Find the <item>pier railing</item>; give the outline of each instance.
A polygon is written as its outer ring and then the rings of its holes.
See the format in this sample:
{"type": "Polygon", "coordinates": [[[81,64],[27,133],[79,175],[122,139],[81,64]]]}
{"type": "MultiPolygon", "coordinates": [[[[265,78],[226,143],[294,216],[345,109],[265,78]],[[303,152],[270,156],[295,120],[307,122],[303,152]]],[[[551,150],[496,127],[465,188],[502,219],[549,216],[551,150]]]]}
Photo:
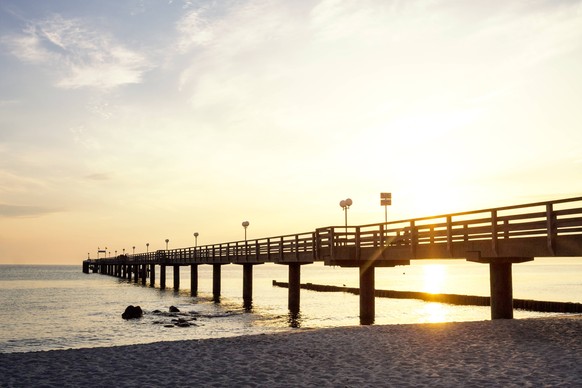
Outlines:
{"type": "Polygon", "coordinates": [[[582,256],[582,197],[487,209],[357,226],[333,226],[318,228],[316,231],[250,240],[125,255],[95,260],[103,263],[172,264],[176,265],[221,263],[304,262],[324,261],[327,265],[342,265],[351,266],[362,260],[371,260],[388,265],[414,259],[437,258],[522,257],[582,256]]]}
{"type": "Polygon", "coordinates": [[[316,229],[318,258],[333,264],[339,264],[343,261],[356,260],[393,260],[435,258],[523,256],[535,257],[550,256],[582,256],[582,197],[442,215],[390,222],[357,226],[333,226],[316,229]]]}

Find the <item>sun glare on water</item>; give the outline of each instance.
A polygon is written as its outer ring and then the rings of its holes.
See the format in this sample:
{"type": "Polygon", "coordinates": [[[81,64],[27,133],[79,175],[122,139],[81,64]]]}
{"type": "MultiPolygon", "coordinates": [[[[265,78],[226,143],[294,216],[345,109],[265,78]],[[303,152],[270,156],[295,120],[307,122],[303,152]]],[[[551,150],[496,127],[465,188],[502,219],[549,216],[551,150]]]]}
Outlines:
{"type": "Polygon", "coordinates": [[[426,303],[424,307],[419,311],[421,317],[421,322],[426,323],[435,323],[442,322],[446,321],[447,313],[446,309],[444,307],[441,303],[432,302],[426,303]]]}

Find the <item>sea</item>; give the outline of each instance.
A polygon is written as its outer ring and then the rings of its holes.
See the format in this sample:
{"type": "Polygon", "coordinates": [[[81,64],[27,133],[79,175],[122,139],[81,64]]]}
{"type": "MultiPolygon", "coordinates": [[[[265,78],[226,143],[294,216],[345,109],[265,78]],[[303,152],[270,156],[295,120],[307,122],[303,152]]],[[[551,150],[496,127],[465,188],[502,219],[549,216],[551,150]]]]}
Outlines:
{"type": "MultiPolygon", "coordinates": [[[[288,269],[285,265],[267,264],[253,266],[253,308],[244,309],[242,294],[242,265],[222,265],[221,297],[218,303],[212,297],[212,265],[199,265],[198,297],[190,296],[190,267],[181,267],[179,291],[173,290],[172,268],[168,266],[166,290],[159,289],[159,266],[155,286],[143,285],[114,277],[95,273],[83,274],[81,263],[73,266],[51,265],[0,265],[0,353],[29,352],[79,348],[106,347],[164,341],[174,341],[263,334],[311,329],[359,325],[359,296],[347,293],[301,290],[300,313],[295,315],[288,314],[288,289],[274,286],[273,281],[288,282],[288,269]],[[141,319],[125,320],[120,317],[128,305],[139,305],[145,313],[141,319]],[[179,309],[179,317],[186,317],[192,325],[184,328],[174,325],[169,311],[170,305],[179,309]]],[[[376,269],[376,289],[489,296],[489,270],[487,265],[457,260],[418,260],[407,266],[376,269]]],[[[514,298],[582,303],[582,258],[544,258],[513,266],[513,291],[514,298]]],[[[460,306],[414,300],[375,298],[376,325],[463,321],[490,320],[490,307],[460,306]]],[[[358,270],[354,268],[327,267],[320,263],[301,266],[301,283],[309,283],[353,287],[358,287],[358,270]]],[[[559,314],[515,310],[515,319],[554,316],[559,314]]]]}

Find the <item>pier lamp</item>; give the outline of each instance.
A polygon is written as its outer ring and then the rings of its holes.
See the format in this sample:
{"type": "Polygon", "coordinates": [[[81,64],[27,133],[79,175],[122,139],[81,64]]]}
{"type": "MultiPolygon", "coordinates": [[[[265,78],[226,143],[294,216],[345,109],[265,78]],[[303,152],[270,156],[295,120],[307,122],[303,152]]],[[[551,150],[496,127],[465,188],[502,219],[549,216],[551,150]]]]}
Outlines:
{"type": "Polygon", "coordinates": [[[149,243],[146,243],[146,253],[149,253],[149,243]]]}
{"type": "Polygon", "coordinates": [[[115,257],[117,257],[117,250],[115,250],[115,257]]]}
{"type": "Polygon", "coordinates": [[[245,221],[241,223],[243,224],[242,225],[244,229],[245,241],[247,240],[247,228],[250,224],[249,221],[245,221]]]}
{"type": "Polygon", "coordinates": [[[199,235],[198,231],[197,233],[196,231],[195,233],[193,233],[194,238],[195,236],[195,247],[197,247],[197,239],[199,235]]]}
{"type": "Polygon", "coordinates": [[[165,240],[166,246],[166,250],[168,250],[168,247],[169,239],[167,239],[165,240]]]}
{"type": "Polygon", "coordinates": [[[123,255],[125,255],[125,248],[123,248],[123,255]]]}
{"type": "Polygon", "coordinates": [[[345,218],[345,230],[347,234],[347,211],[349,208],[353,203],[353,201],[349,198],[340,201],[340,206],[343,209],[345,218]]]}

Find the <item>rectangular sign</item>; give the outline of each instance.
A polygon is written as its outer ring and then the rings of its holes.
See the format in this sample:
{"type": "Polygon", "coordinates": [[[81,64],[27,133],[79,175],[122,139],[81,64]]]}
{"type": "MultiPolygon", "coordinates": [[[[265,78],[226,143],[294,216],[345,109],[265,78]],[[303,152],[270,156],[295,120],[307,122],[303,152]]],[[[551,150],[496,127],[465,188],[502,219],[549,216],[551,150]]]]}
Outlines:
{"type": "Polygon", "coordinates": [[[391,204],[392,197],[391,193],[387,193],[383,192],[381,193],[380,194],[381,202],[381,206],[390,206],[391,204]]]}

